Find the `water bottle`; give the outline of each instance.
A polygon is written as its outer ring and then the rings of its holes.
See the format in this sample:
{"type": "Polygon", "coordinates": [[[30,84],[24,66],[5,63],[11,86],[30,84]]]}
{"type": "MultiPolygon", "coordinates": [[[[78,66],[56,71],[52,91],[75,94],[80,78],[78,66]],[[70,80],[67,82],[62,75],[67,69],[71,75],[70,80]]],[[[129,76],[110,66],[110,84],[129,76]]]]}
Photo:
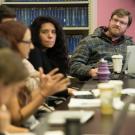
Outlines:
{"type": "Polygon", "coordinates": [[[103,59],[102,58],[99,62],[98,67],[98,78],[100,82],[107,82],[110,78],[110,71],[109,70],[107,61],[103,59]]]}

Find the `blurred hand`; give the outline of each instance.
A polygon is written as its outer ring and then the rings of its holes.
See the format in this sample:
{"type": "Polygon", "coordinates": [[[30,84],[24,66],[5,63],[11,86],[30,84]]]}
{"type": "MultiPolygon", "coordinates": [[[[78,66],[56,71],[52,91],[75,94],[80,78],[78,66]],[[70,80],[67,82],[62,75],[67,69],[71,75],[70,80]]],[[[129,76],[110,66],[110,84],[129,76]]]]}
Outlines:
{"type": "Polygon", "coordinates": [[[43,72],[43,69],[41,68],[39,69],[41,82],[40,84],[40,88],[42,92],[42,93],[45,97],[48,96],[55,94],[57,92],[59,92],[65,90],[70,83],[70,81],[67,77],[66,79],[63,74],[59,73],[57,73],[59,69],[57,68],[56,68],[48,73],[48,74],[45,75],[43,72]]]}
{"type": "Polygon", "coordinates": [[[75,94],[73,93],[79,91],[73,88],[68,88],[68,94],[72,96],[73,95],[75,94]]]}

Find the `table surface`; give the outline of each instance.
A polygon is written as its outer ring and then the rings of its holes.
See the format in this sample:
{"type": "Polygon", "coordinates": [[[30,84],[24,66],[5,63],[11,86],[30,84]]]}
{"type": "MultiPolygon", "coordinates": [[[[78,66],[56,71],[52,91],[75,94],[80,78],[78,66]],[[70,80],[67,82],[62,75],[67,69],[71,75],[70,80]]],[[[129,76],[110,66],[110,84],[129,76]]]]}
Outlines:
{"type": "MultiPolygon", "coordinates": [[[[110,135],[111,132],[115,122],[116,122],[117,118],[119,115],[119,111],[114,111],[113,115],[106,115],[106,116],[101,114],[100,109],[101,108],[93,108],[92,110],[96,111],[95,112],[95,114],[93,118],[89,120],[84,124],[82,124],[81,129],[81,134],[86,135],[110,135]]],[[[130,117],[129,118],[129,114],[125,121],[123,117],[123,124],[120,131],[120,135],[135,135],[135,117],[135,112],[132,112],[134,115],[130,115],[130,117]]],[[[97,88],[97,85],[98,81],[96,80],[91,80],[84,82],[76,81],[75,84],[76,84],[75,87],[77,87],[81,90],[89,90],[97,88]],[[78,82],[78,86],[77,84],[78,82]]],[[[135,79],[131,79],[125,78],[123,79],[124,83],[124,88],[135,88],[135,79]]],[[[67,103],[68,105],[69,100],[68,98],[68,100],[57,107],[56,110],[68,110],[67,103]]],[[[48,128],[52,130],[56,130],[60,129],[64,130],[64,126],[59,126],[59,125],[57,126],[51,126],[48,128]]],[[[37,130],[41,131],[40,129],[44,130],[43,129],[43,126],[39,126],[39,129],[37,130]]],[[[39,135],[42,133],[40,131],[40,133],[39,135]]],[[[42,125],[44,125],[43,123],[42,125]]]]}

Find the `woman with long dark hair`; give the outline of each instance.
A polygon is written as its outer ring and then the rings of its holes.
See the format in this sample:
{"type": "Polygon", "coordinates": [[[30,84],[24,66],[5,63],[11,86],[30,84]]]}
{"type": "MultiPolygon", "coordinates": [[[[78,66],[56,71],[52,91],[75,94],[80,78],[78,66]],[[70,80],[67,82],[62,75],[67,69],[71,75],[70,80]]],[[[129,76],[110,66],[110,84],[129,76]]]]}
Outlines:
{"type": "Polygon", "coordinates": [[[65,43],[65,36],[61,26],[60,25],[57,21],[50,17],[42,17],[42,16],[35,19],[30,27],[32,35],[32,41],[34,45],[36,48],[33,52],[30,56],[30,60],[36,69],[38,69],[41,65],[46,73],[47,72],[51,70],[52,68],[59,67],[60,72],[67,74],[68,70],[68,56],[66,47],[65,43]],[[36,49],[39,51],[39,57],[34,57],[36,53],[35,52],[36,49]]]}
{"type": "MultiPolygon", "coordinates": [[[[60,24],[54,19],[50,17],[40,16],[41,17],[37,17],[33,22],[30,27],[32,35],[32,41],[35,47],[32,51],[31,49],[31,51],[29,59],[30,61],[37,70],[40,66],[41,67],[43,68],[45,73],[47,73],[51,70],[57,67],[58,69],[59,67],[59,72],[60,72],[66,75],[68,73],[68,69],[69,65],[68,56],[66,47],[65,36],[64,32],[60,24]]],[[[64,96],[64,97],[68,96],[67,90],[66,90],[63,92],[56,95],[60,96],[64,96]]]]}

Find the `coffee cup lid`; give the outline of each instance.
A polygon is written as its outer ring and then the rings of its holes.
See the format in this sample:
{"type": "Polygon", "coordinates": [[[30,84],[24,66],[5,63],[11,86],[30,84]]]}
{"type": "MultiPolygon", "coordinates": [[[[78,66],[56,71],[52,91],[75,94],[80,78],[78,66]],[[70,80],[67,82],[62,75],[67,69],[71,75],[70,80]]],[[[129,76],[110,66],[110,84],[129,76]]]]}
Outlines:
{"type": "Polygon", "coordinates": [[[107,59],[106,61],[103,57],[102,59],[101,57],[100,62],[105,63],[107,63],[107,59]]]}
{"type": "Polygon", "coordinates": [[[99,89],[106,88],[106,89],[113,88],[113,85],[110,83],[99,83],[98,86],[99,89]]]}
{"type": "Polygon", "coordinates": [[[110,80],[109,83],[111,83],[115,85],[123,85],[123,81],[121,80],[110,80]]]}
{"type": "Polygon", "coordinates": [[[120,55],[113,55],[112,58],[123,58],[123,56],[119,54],[120,55]]]}

